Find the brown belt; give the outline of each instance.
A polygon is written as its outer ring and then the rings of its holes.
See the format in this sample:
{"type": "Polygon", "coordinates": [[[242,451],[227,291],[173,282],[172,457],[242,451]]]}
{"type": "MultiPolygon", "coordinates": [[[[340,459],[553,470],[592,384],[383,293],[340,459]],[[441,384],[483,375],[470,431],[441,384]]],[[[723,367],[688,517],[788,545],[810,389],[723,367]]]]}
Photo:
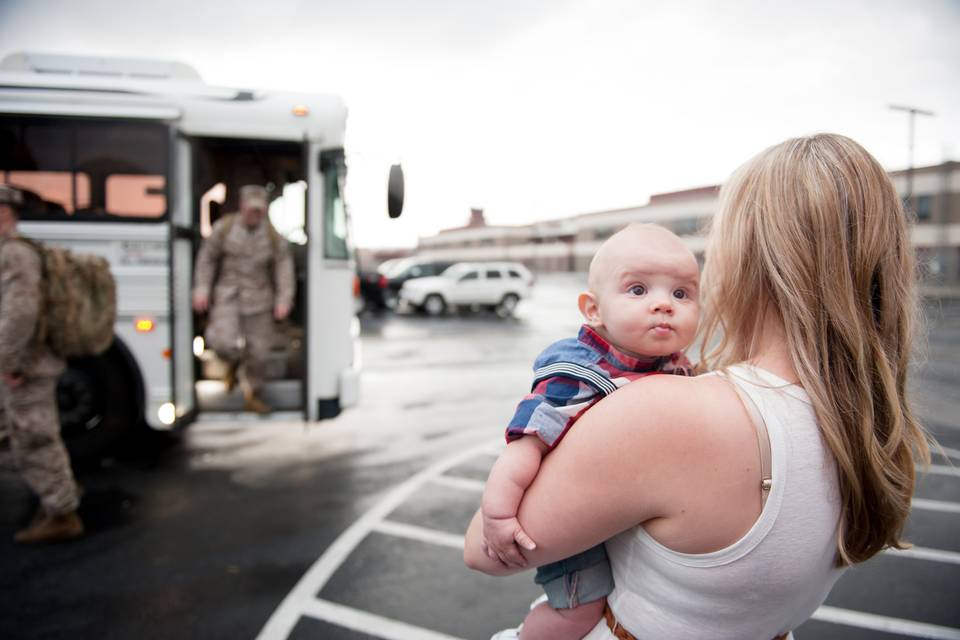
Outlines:
{"type": "MultiPolygon", "coordinates": [[[[610,631],[619,640],[637,640],[635,636],[625,629],[617,620],[608,603],[604,609],[603,616],[610,631]]],[[[786,640],[789,634],[787,632],[772,639],[774,640],[786,640]]]]}
{"type": "Polygon", "coordinates": [[[607,604],[604,609],[603,615],[608,627],[614,636],[620,640],[638,640],[619,623],[609,606],[609,604],[607,604]]]}

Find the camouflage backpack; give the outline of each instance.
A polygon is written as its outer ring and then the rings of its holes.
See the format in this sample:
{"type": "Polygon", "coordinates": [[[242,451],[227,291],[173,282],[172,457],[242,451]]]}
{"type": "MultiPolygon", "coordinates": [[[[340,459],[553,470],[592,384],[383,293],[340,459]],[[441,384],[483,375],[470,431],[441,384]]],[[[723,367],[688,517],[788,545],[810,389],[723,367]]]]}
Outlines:
{"type": "Polygon", "coordinates": [[[64,248],[48,246],[36,241],[21,237],[17,238],[34,248],[40,256],[42,265],[42,305],[36,340],[44,341],[54,354],[62,358],[93,356],[103,352],[112,345],[116,315],[116,285],[107,260],[99,256],[73,253],[64,248]]]}

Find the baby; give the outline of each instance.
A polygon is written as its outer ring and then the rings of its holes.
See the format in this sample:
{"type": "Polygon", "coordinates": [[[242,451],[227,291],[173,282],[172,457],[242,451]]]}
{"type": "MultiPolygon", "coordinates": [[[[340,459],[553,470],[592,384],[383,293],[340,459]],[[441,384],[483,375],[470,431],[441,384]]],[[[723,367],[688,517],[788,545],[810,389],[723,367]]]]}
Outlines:
{"type": "MultiPolygon", "coordinates": [[[[662,373],[692,375],[692,367],[681,351],[693,341],[699,321],[698,283],[699,271],[695,257],[679,238],[664,228],[649,224],[632,224],[603,242],[590,264],[587,291],[579,295],[578,304],[585,321],[577,336],[551,344],[535,361],[532,392],[520,402],[507,430],[508,446],[492,468],[482,497],[483,539],[488,553],[513,566],[524,563],[517,546],[534,549],[535,544],[521,528],[516,516],[524,494],[537,474],[541,461],[588,408],[626,383],[648,375],[662,373]]],[[[607,596],[613,589],[613,578],[603,544],[575,556],[537,569],[536,582],[544,588],[547,601],[532,608],[520,630],[511,629],[497,634],[490,640],[580,639],[602,618],[607,596]]]]}

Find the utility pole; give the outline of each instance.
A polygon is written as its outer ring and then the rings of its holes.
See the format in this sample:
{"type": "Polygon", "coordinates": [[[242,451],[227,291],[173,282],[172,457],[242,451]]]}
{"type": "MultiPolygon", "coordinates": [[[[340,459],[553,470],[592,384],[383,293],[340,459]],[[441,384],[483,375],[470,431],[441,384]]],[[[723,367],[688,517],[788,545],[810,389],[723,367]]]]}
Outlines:
{"type": "Polygon", "coordinates": [[[909,113],[908,163],[907,174],[907,191],[905,200],[912,206],[913,186],[914,133],[915,129],[915,115],[935,116],[933,112],[914,107],[899,105],[889,105],[890,109],[909,113]]]}

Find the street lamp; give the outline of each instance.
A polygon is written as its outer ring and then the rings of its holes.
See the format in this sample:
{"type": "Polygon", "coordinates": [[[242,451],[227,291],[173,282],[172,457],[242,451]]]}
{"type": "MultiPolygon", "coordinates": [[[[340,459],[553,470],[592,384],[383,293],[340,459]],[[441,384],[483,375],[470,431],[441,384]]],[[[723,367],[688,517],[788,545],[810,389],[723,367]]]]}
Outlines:
{"type": "Polygon", "coordinates": [[[906,201],[912,204],[913,186],[913,170],[915,115],[935,116],[933,112],[914,107],[898,105],[888,105],[891,110],[904,111],[909,114],[909,128],[908,151],[909,155],[907,173],[907,186],[906,201]]]}

